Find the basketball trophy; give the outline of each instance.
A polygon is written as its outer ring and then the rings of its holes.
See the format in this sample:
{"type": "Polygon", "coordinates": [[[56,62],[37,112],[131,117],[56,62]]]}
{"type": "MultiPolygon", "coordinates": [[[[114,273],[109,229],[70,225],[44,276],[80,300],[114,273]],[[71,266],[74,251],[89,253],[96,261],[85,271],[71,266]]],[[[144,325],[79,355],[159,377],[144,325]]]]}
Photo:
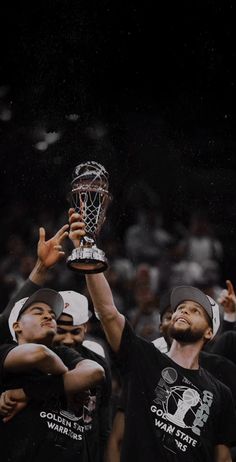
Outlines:
{"type": "Polygon", "coordinates": [[[108,265],[107,259],[103,250],[99,249],[96,244],[96,239],[104,221],[107,208],[111,200],[111,195],[108,190],[109,186],[109,176],[105,168],[99,163],[93,161],[89,161],[76,166],[73,172],[72,177],[70,197],[71,206],[80,214],[85,225],[84,230],[86,234],[81,239],[79,247],[74,249],[67,259],[67,265],[69,269],[85,274],[99,273],[103,272],[107,269],[108,265]]]}

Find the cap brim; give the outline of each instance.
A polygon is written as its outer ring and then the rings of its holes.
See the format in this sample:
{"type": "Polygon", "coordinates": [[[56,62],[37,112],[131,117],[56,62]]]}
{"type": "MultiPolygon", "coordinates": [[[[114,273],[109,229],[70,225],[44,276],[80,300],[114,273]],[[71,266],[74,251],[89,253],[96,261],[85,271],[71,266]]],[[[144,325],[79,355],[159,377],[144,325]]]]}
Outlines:
{"type": "Polygon", "coordinates": [[[187,300],[192,301],[197,303],[204,308],[211,320],[212,320],[212,307],[210,302],[207,297],[202,291],[197,288],[190,286],[178,286],[173,289],[170,296],[171,308],[175,311],[179,305],[183,302],[187,300]]]}
{"type": "Polygon", "coordinates": [[[34,293],[30,296],[22,307],[19,313],[18,317],[30,306],[34,303],[39,302],[45,303],[51,307],[57,320],[63,311],[64,307],[64,303],[62,298],[60,294],[56,291],[52,289],[44,288],[46,289],[40,289],[34,293]]]}

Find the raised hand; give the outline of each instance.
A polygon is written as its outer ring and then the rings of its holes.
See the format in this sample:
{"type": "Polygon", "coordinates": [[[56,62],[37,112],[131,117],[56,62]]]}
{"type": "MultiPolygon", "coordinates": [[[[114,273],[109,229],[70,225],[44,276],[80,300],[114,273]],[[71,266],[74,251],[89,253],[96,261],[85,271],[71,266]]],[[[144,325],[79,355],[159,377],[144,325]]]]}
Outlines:
{"type": "Polygon", "coordinates": [[[46,241],[45,238],[46,236],[45,229],[42,227],[39,228],[39,239],[37,248],[37,252],[38,258],[45,268],[50,268],[65,256],[65,252],[62,249],[62,245],[61,245],[64,240],[68,235],[68,231],[69,225],[67,224],[62,226],[52,238],[46,241]]]}
{"type": "Polygon", "coordinates": [[[226,280],[226,284],[227,288],[222,291],[218,300],[218,304],[219,303],[223,306],[226,313],[235,313],[236,311],[236,297],[233,285],[231,281],[230,280],[226,280]]]}
{"type": "Polygon", "coordinates": [[[70,228],[69,237],[73,243],[75,248],[79,248],[81,239],[85,234],[85,230],[84,232],[85,225],[82,219],[81,215],[80,215],[74,211],[76,210],[72,208],[70,208],[68,213],[69,215],[69,220],[70,228]]]}
{"type": "Polygon", "coordinates": [[[32,271],[29,276],[29,279],[34,283],[38,285],[44,285],[46,278],[47,270],[56,264],[60,260],[65,257],[65,253],[62,249],[62,243],[68,235],[68,231],[69,225],[67,224],[62,226],[52,238],[46,241],[45,238],[45,229],[42,227],[39,228],[39,239],[37,249],[37,254],[38,258],[36,263],[32,271]]]}

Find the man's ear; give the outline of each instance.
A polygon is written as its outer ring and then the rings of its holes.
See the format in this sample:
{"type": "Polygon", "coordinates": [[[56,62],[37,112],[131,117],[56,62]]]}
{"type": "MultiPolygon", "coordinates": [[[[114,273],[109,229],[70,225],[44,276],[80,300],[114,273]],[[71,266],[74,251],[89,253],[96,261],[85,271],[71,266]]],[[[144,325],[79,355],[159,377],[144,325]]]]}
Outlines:
{"type": "Polygon", "coordinates": [[[160,333],[163,333],[162,323],[159,324],[159,329],[160,333]]]}
{"type": "Polygon", "coordinates": [[[14,322],[13,327],[14,330],[17,336],[18,335],[22,332],[22,330],[20,326],[20,321],[15,321],[17,322],[14,322]]]}
{"type": "Polygon", "coordinates": [[[87,331],[87,326],[88,328],[87,324],[88,323],[84,324],[84,333],[88,332],[87,331]]]}
{"type": "Polygon", "coordinates": [[[207,342],[208,341],[212,338],[213,334],[213,332],[212,327],[209,326],[206,330],[204,334],[204,338],[207,342]]]}

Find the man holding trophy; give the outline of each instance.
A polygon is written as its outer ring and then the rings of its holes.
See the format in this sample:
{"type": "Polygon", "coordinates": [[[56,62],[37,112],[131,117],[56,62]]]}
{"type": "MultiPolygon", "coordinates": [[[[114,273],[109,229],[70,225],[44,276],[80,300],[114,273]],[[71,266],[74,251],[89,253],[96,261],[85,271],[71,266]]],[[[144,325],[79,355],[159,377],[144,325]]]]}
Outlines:
{"type": "Polygon", "coordinates": [[[236,440],[236,417],[234,412],[232,395],[229,389],[199,365],[199,354],[204,345],[215,335],[219,327],[219,306],[198,289],[188,286],[180,286],[172,290],[172,306],[174,313],[171,320],[173,342],[169,353],[165,354],[158,351],[153,344],[137,336],[128,322],[115,306],[110,288],[103,273],[107,264],[100,250],[94,257],[91,247],[88,255],[84,249],[90,242],[92,228],[94,237],[98,233],[104,220],[109,197],[108,184],[104,187],[104,172],[100,168],[100,174],[88,184],[88,169],[83,176],[79,165],[77,180],[73,183],[72,192],[73,197],[78,196],[69,212],[70,231],[69,236],[75,248],[68,260],[68,266],[85,274],[87,285],[95,310],[100,320],[111,348],[116,353],[128,392],[126,405],[125,430],[121,454],[121,461],[126,462],[130,460],[154,462],[180,462],[184,461],[231,462],[230,447],[236,440]],[[101,194],[100,200],[89,200],[90,192],[95,190],[97,195],[101,194]],[[181,413],[181,419],[173,418],[181,413]]]}

